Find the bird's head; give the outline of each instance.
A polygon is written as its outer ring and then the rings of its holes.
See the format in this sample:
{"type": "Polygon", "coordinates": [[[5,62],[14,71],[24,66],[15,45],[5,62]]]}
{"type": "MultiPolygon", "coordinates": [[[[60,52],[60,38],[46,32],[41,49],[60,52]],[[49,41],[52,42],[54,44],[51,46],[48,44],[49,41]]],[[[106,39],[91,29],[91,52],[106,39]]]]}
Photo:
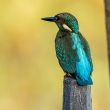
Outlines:
{"type": "Polygon", "coordinates": [[[53,17],[50,17],[42,18],[42,20],[53,22],[55,22],[61,31],[66,31],[64,30],[77,33],[79,30],[78,22],[76,18],[71,14],[66,12],[67,13],[62,13],[58,14],[53,17]]]}

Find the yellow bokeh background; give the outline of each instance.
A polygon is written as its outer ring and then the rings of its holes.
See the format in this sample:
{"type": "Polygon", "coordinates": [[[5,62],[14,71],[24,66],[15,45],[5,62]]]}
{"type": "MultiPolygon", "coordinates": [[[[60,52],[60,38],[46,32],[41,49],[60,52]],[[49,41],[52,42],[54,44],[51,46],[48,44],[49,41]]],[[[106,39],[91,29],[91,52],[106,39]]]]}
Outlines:
{"type": "Polygon", "coordinates": [[[94,69],[93,76],[94,84],[92,87],[92,100],[93,110],[110,110],[110,96],[108,68],[107,48],[106,39],[105,19],[104,12],[104,0],[53,0],[55,1],[49,0],[0,0],[0,110],[61,110],[62,108],[63,83],[63,78],[64,74],[58,63],[55,53],[54,41],[56,33],[58,30],[57,26],[53,23],[45,22],[41,20],[42,17],[51,16],[61,12],[69,12],[73,14],[79,20],[80,31],[85,37],[88,41],[90,45],[94,65],[94,69]]]}

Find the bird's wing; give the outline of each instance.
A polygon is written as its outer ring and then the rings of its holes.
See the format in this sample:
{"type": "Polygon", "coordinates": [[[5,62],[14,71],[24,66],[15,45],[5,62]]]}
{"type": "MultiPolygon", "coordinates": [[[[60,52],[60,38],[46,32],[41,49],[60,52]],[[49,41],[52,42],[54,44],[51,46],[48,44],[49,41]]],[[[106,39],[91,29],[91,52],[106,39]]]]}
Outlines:
{"type": "Polygon", "coordinates": [[[93,65],[90,51],[89,45],[87,41],[82,35],[79,31],[78,35],[79,33],[79,37],[81,40],[81,42],[84,47],[84,50],[90,63],[91,67],[91,74],[93,70],[93,65]]]}
{"type": "Polygon", "coordinates": [[[75,62],[79,61],[78,55],[77,54],[76,49],[73,49],[72,46],[74,46],[74,41],[73,43],[69,36],[68,35],[65,39],[65,41],[64,41],[66,45],[64,45],[65,50],[66,48],[67,55],[71,61],[71,62],[75,62]]]}

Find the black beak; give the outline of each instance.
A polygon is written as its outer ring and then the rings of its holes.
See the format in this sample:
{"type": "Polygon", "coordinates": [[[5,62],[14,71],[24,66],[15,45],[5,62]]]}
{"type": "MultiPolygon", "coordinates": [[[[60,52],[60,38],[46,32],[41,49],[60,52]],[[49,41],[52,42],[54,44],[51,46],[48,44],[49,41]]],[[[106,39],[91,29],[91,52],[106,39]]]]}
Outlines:
{"type": "Polygon", "coordinates": [[[42,20],[53,22],[57,21],[56,20],[56,18],[54,17],[45,17],[47,18],[42,18],[42,20]]]}

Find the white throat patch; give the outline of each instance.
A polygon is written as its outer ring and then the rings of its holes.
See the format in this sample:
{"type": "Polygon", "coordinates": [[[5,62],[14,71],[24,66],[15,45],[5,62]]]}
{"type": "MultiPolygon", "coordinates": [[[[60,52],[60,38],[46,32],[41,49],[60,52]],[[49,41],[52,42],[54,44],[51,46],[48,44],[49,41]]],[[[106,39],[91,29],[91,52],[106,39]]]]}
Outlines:
{"type": "Polygon", "coordinates": [[[65,24],[63,24],[63,28],[71,32],[73,31],[65,24]]]}

